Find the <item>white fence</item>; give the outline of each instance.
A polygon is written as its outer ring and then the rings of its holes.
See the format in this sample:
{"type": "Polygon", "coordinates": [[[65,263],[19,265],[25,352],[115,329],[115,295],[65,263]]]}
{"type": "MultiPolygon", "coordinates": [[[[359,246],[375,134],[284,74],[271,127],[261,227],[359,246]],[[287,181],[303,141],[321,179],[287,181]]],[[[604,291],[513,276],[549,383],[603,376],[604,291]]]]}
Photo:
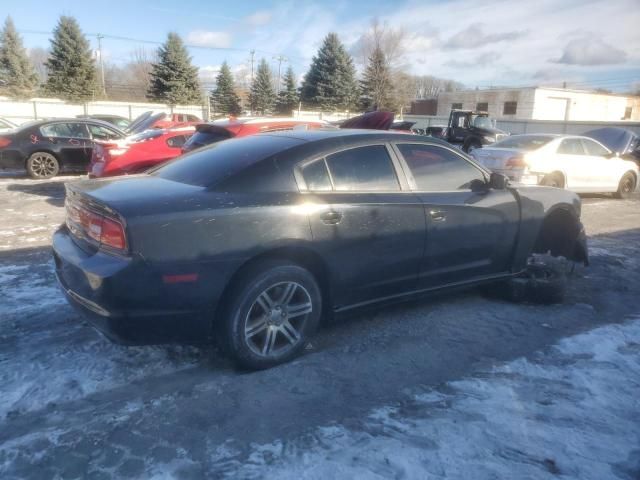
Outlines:
{"type": "Polygon", "coordinates": [[[36,98],[25,101],[14,101],[4,97],[0,97],[0,116],[19,124],[32,120],[51,118],[69,118],[81,115],[101,114],[118,115],[132,120],[144,112],[149,111],[192,114],[206,120],[208,116],[207,106],[192,105],[180,106],[172,106],[154,103],[141,103],[98,101],[82,103],[69,103],[58,99],[36,98]]]}
{"type": "MultiPolygon", "coordinates": [[[[497,119],[496,124],[497,128],[504,130],[513,134],[532,133],[577,134],[581,134],[590,130],[605,127],[621,127],[635,132],[640,135],[640,122],[574,121],[557,121],[517,119],[497,119]]],[[[414,115],[404,115],[405,121],[416,121],[415,128],[424,128],[435,125],[446,125],[449,117],[414,115]]]]}

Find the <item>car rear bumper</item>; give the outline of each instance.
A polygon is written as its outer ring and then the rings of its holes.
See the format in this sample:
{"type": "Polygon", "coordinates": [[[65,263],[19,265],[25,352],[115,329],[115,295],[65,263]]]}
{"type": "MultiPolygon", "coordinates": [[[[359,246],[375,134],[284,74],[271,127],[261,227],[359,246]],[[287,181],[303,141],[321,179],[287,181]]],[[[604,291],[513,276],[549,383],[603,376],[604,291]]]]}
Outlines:
{"type": "Polygon", "coordinates": [[[119,257],[100,252],[88,254],[75,243],[64,225],[53,236],[53,253],[58,281],[69,303],[77,310],[99,331],[114,342],[129,345],[140,345],[174,343],[204,343],[210,341],[213,322],[212,309],[198,308],[174,308],[170,305],[152,305],[168,293],[160,284],[156,284],[144,275],[131,258],[119,257]],[[133,291],[132,295],[126,294],[133,291]]]}

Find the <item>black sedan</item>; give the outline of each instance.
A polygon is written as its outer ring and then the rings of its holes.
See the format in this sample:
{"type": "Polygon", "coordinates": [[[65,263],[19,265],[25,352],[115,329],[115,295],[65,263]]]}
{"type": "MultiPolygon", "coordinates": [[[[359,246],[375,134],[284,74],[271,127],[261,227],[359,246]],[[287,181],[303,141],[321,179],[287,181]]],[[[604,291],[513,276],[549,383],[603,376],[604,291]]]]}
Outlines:
{"type": "Polygon", "coordinates": [[[6,132],[0,133],[0,169],[24,169],[33,178],[42,179],[54,177],[61,172],[85,172],[90,161],[93,148],[94,140],[112,140],[124,138],[126,134],[112,125],[98,120],[72,119],[57,119],[31,122],[6,132]]]}
{"type": "MultiPolygon", "coordinates": [[[[67,185],[67,223],[54,234],[53,245],[57,277],[70,302],[84,312],[96,327],[109,338],[127,344],[204,341],[217,338],[243,367],[266,368],[292,358],[301,352],[322,318],[357,308],[405,299],[449,288],[516,280],[524,273],[541,272],[530,259],[535,251],[587,262],[587,252],[578,196],[568,191],[546,187],[511,187],[504,176],[492,174],[443,141],[410,135],[358,130],[315,130],[265,134],[224,141],[186,155],[151,172],[122,179],[87,180],[67,185]]],[[[548,272],[543,272],[534,285],[548,280],[548,272]]]]}

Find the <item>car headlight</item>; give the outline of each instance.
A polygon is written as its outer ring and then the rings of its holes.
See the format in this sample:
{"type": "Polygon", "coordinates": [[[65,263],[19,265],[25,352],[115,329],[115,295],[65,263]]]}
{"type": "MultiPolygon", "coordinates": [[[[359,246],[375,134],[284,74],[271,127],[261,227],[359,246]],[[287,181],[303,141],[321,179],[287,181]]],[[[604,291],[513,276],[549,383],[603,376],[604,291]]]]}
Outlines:
{"type": "Polygon", "coordinates": [[[484,140],[488,143],[493,143],[497,140],[493,137],[484,137],[484,140]]]}

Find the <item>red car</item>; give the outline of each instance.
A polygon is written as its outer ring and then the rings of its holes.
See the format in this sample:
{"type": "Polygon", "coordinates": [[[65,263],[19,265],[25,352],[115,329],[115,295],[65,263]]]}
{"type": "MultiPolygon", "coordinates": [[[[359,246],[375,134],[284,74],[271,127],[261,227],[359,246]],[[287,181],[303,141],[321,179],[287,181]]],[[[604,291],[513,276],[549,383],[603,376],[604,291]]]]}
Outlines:
{"type": "Polygon", "coordinates": [[[285,130],[302,129],[312,129],[324,127],[331,127],[330,123],[320,120],[305,120],[294,118],[242,118],[225,120],[221,120],[210,123],[196,125],[196,131],[192,137],[187,141],[183,147],[183,153],[185,153],[222,140],[237,137],[242,137],[259,133],[285,130]]]}
{"type": "Polygon", "coordinates": [[[195,126],[188,126],[164,130],[160,129],[149,130],[128,137],[121,141],[96,142],[88,169],[89,177],[93,178],[138,173],[142,172],[158,164],[174,158],[180,155],[182,147],[195,130],[195,126]]]}
{"type": "Polygon", "coordinates": [[[178,113],[168,114],[163,112],[153,113],[153,111],[147,111],[132,121],[127,130],[130,134],[140,133],[146,130],[153,129],[165,129],[198,124],[203,122],[197,116],[190,114],[184,114],[178,113]]]}

